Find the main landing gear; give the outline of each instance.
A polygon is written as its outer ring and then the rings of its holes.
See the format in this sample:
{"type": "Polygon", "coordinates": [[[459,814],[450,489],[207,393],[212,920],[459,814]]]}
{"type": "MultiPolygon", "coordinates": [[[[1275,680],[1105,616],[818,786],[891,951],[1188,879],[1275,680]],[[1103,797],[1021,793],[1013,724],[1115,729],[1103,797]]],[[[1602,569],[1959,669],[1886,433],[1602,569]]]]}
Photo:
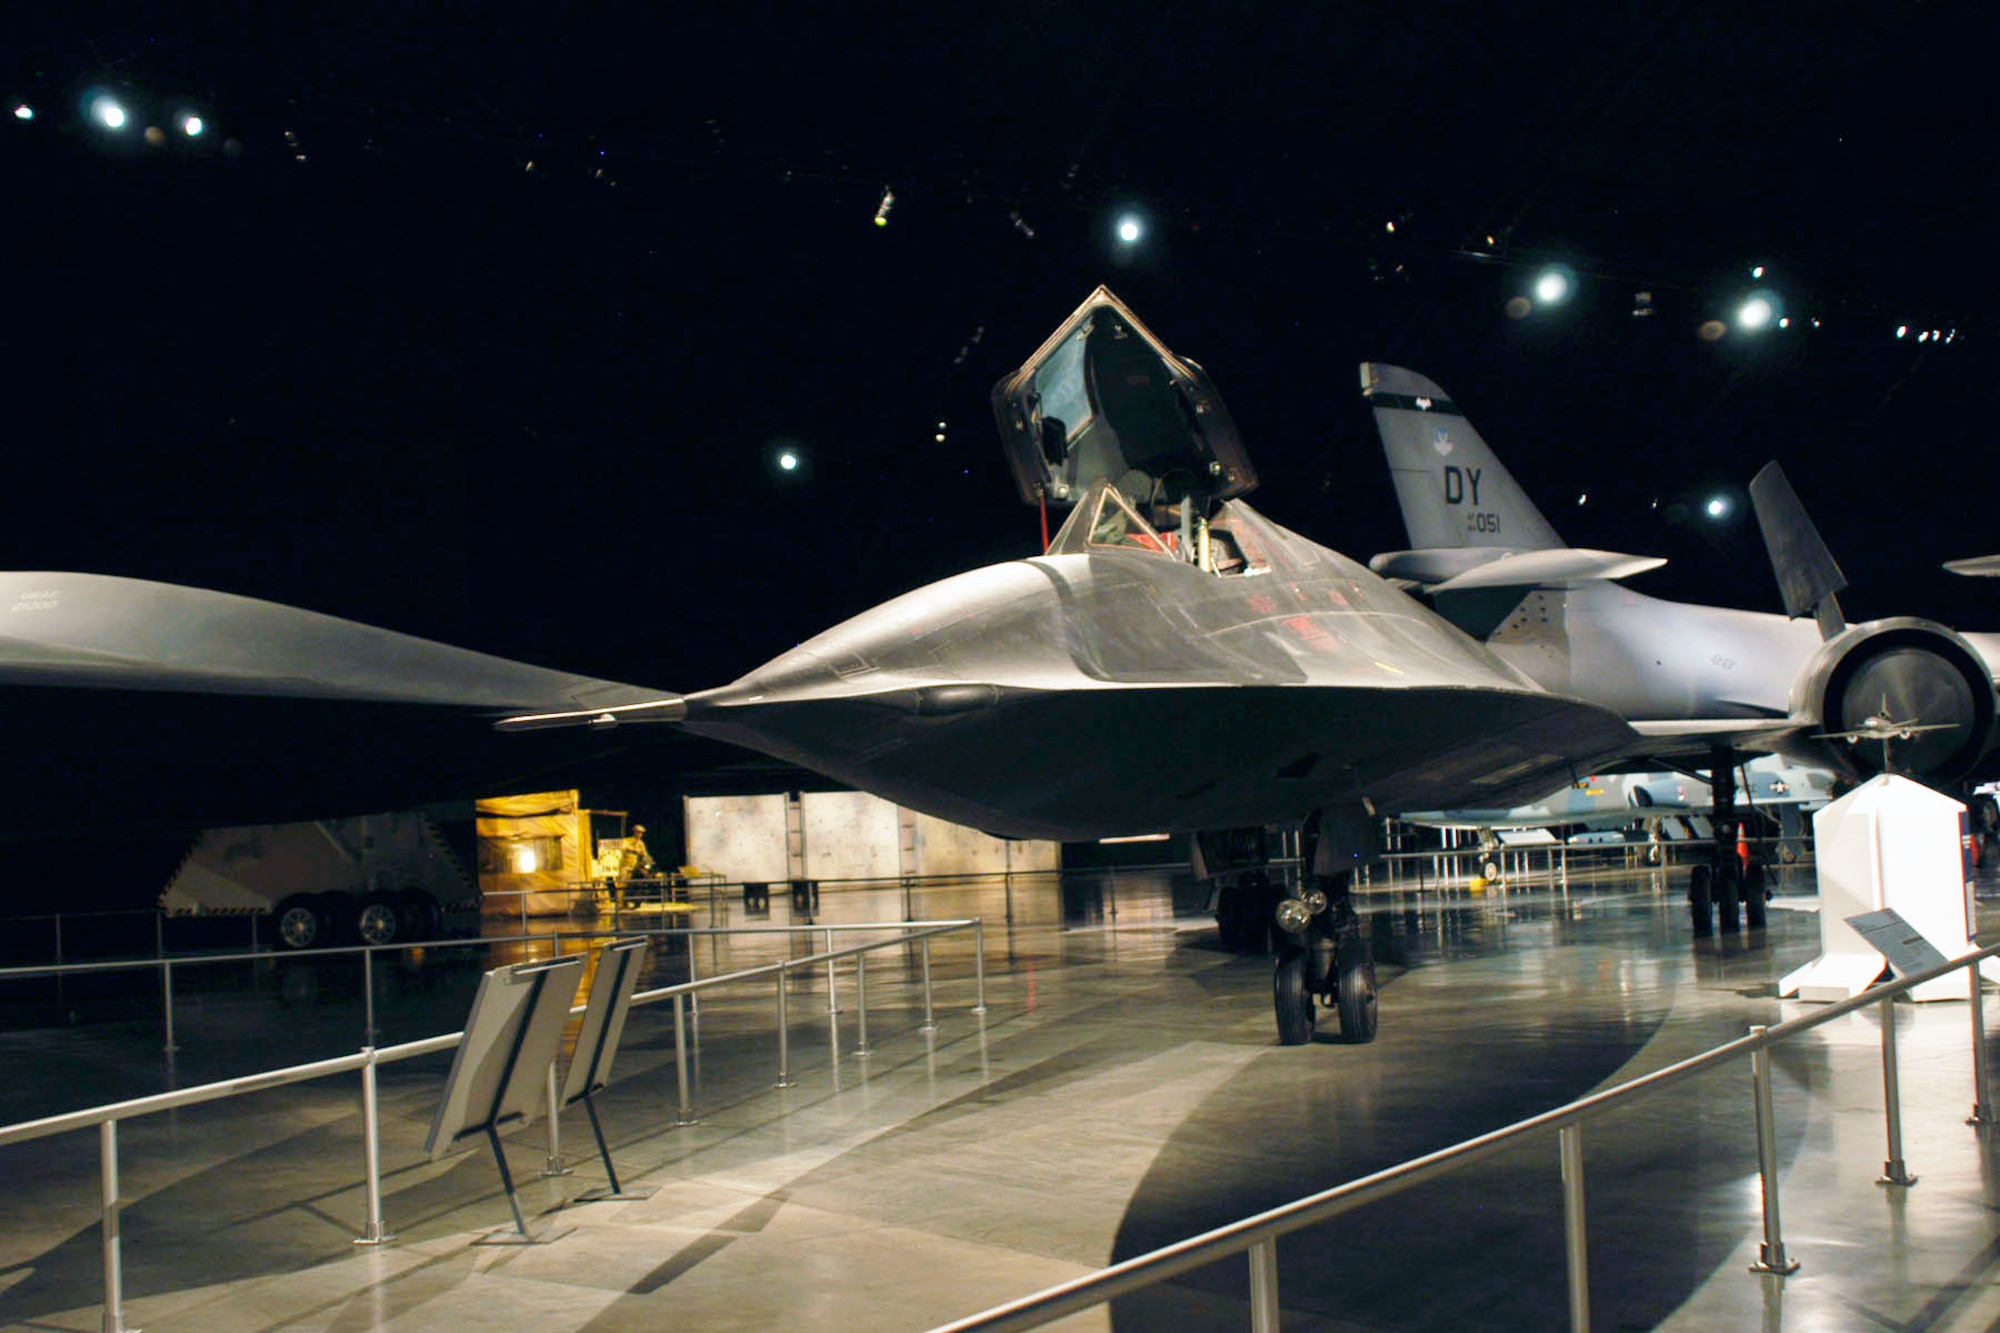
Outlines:
{"type": "Polygon", "coordinates": [[[1345,873],[1328,881],[1333,893],[1316,886],[1280,903],[1274,917],[1282,933],[1273,980],[1273,1000],[1281,1045],[1301,1045],[1311,1040],[1315,1029],[1315,999],[1338,1011],[1342,1038],[1353,1045],[1372,1042],[1377,1032],[1377,992],[1372,953],[1350,902],[1349,877],[1345,873]]]}
{"type": "Polygon", "coordinates": [[[1691,867],[1688,892],[1692,931],[1697,938],[1712,935],[1718,926],[1727,934],[1745,927],[1758,931],[1766,927],[1769,892],[1762,863],[1749,858],[1747,837],[1737,819],[1735,754],[1730,747],[1713,747],[1710,757],[1710,781],[1713,798],[1713,839],[1708,863],[1691,867]],[[1738,913],[1739,903],[1743,910],[1740,924],[1738,913]]]}

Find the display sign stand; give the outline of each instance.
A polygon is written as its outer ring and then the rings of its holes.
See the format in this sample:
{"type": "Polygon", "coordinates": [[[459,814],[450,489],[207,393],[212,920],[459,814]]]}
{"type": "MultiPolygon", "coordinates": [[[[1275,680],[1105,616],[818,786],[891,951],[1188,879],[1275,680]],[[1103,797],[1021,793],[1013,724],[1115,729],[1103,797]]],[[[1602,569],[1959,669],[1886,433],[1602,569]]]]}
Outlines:
{"type": "Polygon", "coordinates": [[[554,1240],[575,1228],[531,1232],[524,1219],[499,1133],[530,1122],[543,1096],[543,1072],[554,1061],[583,970],[584,958],[574,956],[495,969],[483,975],[425,1147],[434,1161],[478,1136],[488,1141],[514,1218],[515,1232],[489,1231],[474,1244],[537,1244],[554,1240]]]}
{"type": "MultiPolygon", "coordinates": [[[[1811,1001],[1839,1001],[1864,992],[1882,975],[1885,961],[1899,963],[1885,946],[1919,938],[1939,961],[1971,952],[1974,922],[1963,828],[1964,804],[1899,775],[1879,775],[1814,814],[1822,951],[1816,959],[1779,980],[1777,993],[1811,1001]],[[1873,938],[1862,927],[1876,928],[1873,938]]],[[[1918,1001],[1966,999],[1966,983],[1959,977],[1942,977],[1913,988],[1909,998],[1918,1001]]]]}
{"type": "Polygon", "coordinates": [[[589,1191],[578,1196],[577,1202],[638,1201],[653,1197],[658,1187],[621,1187],[592,1097],[608,1085],[611,1065],[620,1041],[647,945],[645,938],[615,940],[600,948],[589,999],[565,1081],[560,1107],[566,1108],[581,1100],[585,1107],[607,1176],[609,1188],[589,1191]]]}

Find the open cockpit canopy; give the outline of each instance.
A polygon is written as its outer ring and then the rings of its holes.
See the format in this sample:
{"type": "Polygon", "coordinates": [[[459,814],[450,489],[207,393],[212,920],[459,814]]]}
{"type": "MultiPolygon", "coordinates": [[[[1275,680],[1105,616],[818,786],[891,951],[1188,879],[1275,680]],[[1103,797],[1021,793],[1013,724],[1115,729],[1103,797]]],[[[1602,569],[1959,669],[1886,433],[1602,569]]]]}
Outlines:
{"type": "Polygon", "coordinates": [[[1199,365],[1174,355],[1106,287],[1099,286],[1020,369],[996,384],[993,394],[996,421],[1021,493],[1028,503],[1075,505],[1098,479],[1108,480],[1142,512],[1156,512],[1190,498],[1199,509],[1253,490],[1258,480],[1225,405],[1199,365]]]}

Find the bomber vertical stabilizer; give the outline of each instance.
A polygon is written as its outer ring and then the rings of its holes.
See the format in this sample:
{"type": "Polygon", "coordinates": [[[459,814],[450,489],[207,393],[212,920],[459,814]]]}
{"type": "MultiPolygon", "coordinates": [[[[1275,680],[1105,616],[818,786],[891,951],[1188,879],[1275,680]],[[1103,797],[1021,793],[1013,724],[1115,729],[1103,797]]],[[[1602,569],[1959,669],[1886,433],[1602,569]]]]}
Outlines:
{"type": "Polygon", "coordinates": [[[1413,370],[1369,362],[1361,367],[1363,392],[1376,418],[1412,549],[1473,547],[1515,551],[1557,548],[1566,545],[1441,387],[1413,370]]]}
{"type": "Polygon", "coordinates": [[[1664,564],[1662,559],[1568,547],[1440,385],[1411,370],[1378,363],[1361,365],[1362,391],[1374,414],[1390,467],[1411,550],[1379,554],[1369,562],[1376,572],[1432,592],[1547,585],[1620,578],[1664,564]]]}

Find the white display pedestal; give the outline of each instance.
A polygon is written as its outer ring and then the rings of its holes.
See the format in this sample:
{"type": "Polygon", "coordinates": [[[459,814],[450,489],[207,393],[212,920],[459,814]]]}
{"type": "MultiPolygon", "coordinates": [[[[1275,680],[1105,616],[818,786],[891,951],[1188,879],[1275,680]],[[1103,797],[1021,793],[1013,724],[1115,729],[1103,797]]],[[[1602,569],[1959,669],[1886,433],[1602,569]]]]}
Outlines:
{"type": "MultiPolygon", "coordinates": [[[[1885,970],[1885,959],[1845,919],[1882,908],[1893,909],[1949,959],[1971,952],[1970,897],[1966,887],[1960,837],[1964,804],[1904,777],[1884,774],[1818,811],[1814,818],[1822,948],[1821,957],[1781,979],[1777,993],[1807,1000],[1834,1001],[1849,998],[1867,988],[1885,970]]],[[[1966,999],[1968,990],[1962,977],[1952,974],[1915,988],[1910,995],[1915,1000],[1966,999]]]]}

